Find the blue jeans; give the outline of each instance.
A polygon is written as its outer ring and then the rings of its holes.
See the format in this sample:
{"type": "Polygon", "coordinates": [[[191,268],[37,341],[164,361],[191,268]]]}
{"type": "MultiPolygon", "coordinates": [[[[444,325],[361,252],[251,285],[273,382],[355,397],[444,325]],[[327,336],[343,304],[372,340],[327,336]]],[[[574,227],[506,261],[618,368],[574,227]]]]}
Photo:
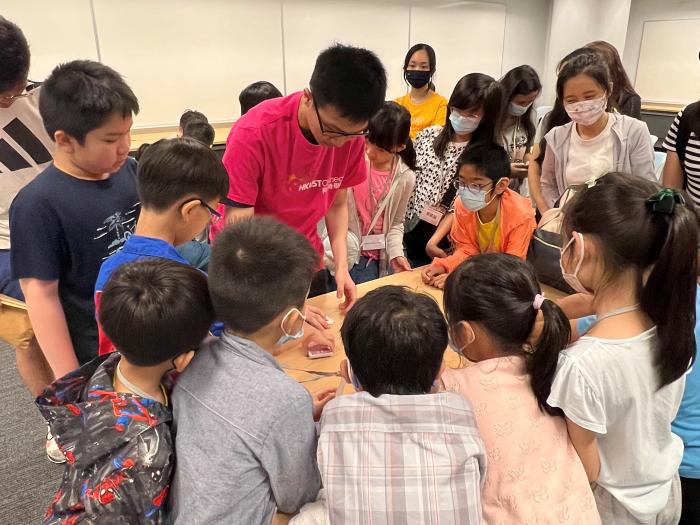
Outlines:
{"type": "Polygon", "coordinates": [[[379,278],[379,269],[377,260],[362,256],[358,262],[352,268],[349,273],[355,284],[359,284],[377,279],[379,278]]]}
{"type": "Polygon", "coordinates": [[[10,255],[10,250],[2,249],[4,250],[0,250],[0,293],[21,301],[25,300],[18,280],[14,280],[11,278],[10,255]]]}

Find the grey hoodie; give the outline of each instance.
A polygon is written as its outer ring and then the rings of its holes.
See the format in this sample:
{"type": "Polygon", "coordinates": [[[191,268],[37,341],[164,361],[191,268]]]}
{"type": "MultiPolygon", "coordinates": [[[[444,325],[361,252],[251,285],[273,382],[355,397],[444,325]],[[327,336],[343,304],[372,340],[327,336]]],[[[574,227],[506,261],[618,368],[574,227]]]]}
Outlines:
{"type": "MultiPolygon", "coordinates": [[[[616,171],[636,175],[646,179],[657,181],[654,166],[654,155],[649,132],[646,123],[628,116],[615,113],[609,113],[609,118],[613,119],[611,130],[613,138],[613,169],[616,171]]],[[[542,193],[549,206],[553,206],[569,185],[565,178],[572,128],[575,123],[571,122],[561,126],[556,127],[549,131],[545,137],[547,148],[542,166],[541,181],[542,193]]]]}

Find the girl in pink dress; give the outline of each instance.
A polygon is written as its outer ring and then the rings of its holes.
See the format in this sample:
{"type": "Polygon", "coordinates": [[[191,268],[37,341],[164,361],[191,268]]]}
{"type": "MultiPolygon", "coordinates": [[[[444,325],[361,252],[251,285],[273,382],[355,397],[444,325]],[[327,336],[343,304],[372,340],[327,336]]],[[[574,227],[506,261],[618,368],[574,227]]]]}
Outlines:
{"type": "Polygon", "coordinates": [[[570,330],[568,320],[557,305],[543,297],[533,270],[528,264],[513,256],[496,253],[479,255],[465,261],[448,277],[445,288],[444,305],[450,329],[450,347],[475,364],[465,368],[448,370],[441,376],[445,389],[462,393],[473,405],[479,430],[487,450],[488,464],[486,481],[482,490],[483,521],[488,525],[515,524],[600,524],[600,519],[584,468],[568,437],[566,424],[561,412],[546,404],[560,351],[568,342],[570,330]],[[541,336],[532,344],[535,323],[540,317],[541,336]]]}

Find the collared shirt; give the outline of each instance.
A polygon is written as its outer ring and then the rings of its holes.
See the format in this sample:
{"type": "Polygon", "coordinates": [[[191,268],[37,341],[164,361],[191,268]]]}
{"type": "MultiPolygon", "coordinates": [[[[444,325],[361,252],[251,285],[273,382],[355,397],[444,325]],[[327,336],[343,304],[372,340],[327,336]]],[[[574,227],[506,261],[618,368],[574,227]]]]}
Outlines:
{"type": "Polygon", "coordinates": [[[176,436],[176,469],[169,501],[172,524],[220,524],[270,525],[276,508],[283,512],[294,513],[304,504],[315,499],[320,487],[320,478],[315,460],[317,441],[310,394],[283,371],[272,355],[251,341],[225,333],[222,337],[204,344],[178,380],[172,395],[176,436]]]}
{"type": "Polygon", "coordinates": [[[177,252],[176,248],[164,240],[136,235],[131,235],[121,249],[109,257],[101,265],[95,286],[95,306],[98,328],[99,340],[98,355],[104,355],[114,351],[114,346],[104,333],[98,317],[101,293],[112,274],[123,264],[148,257],[157,257],[172,260],[186,265],[190,264],[177,252]]]}
{"type": "Polygon", "coordinates": [[[319,442],[318,459],[327,499],[331,522],[347,525],[383,524],[464,525],[481,523],[480,489],[485,477],[486,463],[484,446],[479,436],[472,409],[464,397],[452,392],[421,395],[384,395],[375,398],[365,391],[332,400],[323,411],[319,442]]]}

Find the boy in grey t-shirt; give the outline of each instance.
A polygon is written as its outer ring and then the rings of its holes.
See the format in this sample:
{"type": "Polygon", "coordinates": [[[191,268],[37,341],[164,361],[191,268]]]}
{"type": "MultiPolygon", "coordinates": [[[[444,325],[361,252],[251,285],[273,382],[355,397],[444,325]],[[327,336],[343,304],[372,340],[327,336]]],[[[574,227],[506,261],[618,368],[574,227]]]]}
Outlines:
{"type": "Polygon", "coordinates": [[[186,371],[179,379],[173,393],[177,464],[169,502],[172,522],[176,524],[216,523],[269,524],[276,509],[291,514],[316,497],[321,484],[316,461],[317,440],[314,421],[318,419],[325,403],[334,397],[331,391],[321,391],[312,398],[306,390],[285,373],[272,355],[278,345],[303,336],[305,300],[319,261],[316,252],[304,236],[270,218],[254,217],[239,221],[222,232],[214,245],[209,270],[209,287],[217,318],[224,322],[226,330],[223,336],[200,349],[186,371]]]}

